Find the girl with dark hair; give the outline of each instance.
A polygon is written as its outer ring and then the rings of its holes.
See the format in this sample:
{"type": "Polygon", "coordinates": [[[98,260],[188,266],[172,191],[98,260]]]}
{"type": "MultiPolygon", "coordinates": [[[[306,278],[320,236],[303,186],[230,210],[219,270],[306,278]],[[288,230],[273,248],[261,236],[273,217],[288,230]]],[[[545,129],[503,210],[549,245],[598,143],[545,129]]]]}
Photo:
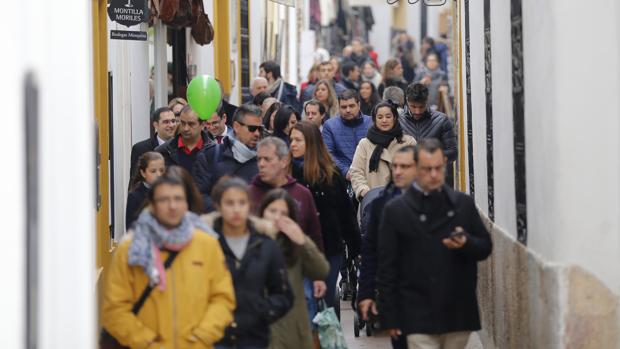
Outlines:
{"type": "Polygon", "coordinates": [[[360,83],[359,93],[360,97],[360,109],[363,115],[371,115],[373,109],[375,105],[381,101],[381,99],[374,84],[369,81],[364,81],[360,83]]]}
{"type": "Polygon", "coordinates": [[[356,149],[350,169],[352,187],[356,196],[360,199],[364,197],[368,191],[376,187],[384,186],[391,180],[391,162],[394,155],[400,148],[409,145],[415,145],[416,141],[413,137],[404,134],[398,120],[398,116],[397,105],[389,101],[384,101],[377,104],[373,110],[372,115],[373,126],[368,130],[367,136],[360,141],[356,149]]]}
{"type": "MultiPolygon", "coordinates": [[[[297,204],[290,194],[284,189],[274,189],[267,194],[261,203],[259,211],[262,217],[272,222],[279,231],[276,239],[284,255],[287,267],[288,277],[292,287],[294,296],[293,308],[286,315],[271,326],[271,338],[270,349],[305,348],[312,348],[312,338],[307,307],[306,307],[304,287],[304,277],[313,280],[322,280],[327,277],[329,270],[329,264],[315,244],[309,239],[296,222],[297,210],[297,204]]],[[[318,298],[322,296],[325,290],[325,282],[319,281],[321,287],[315,287],[314,296],[318,298]]]]}
{"type": "Polygon", "coordinates": [[[310,190],[314,198],[322,229],[323,242],[325,254],[330,264],[330,270],[327,280],[327,291],[325,299],[329,306],[334,306],[337,278],[343,259],[344,246],[342,240],[346,242],[350,255],[354,257],[359,255],[360,247],[360,236],[354,208],[347,193],[345,181],[333,161],[328,152],[318,127],[314,124],[307,121],[302,121],[294,126],[290,134],[291,171],[294,178],[310,190]]]}
{"type": "Polygon", "coordinates": [[[272,103],[266,110],[263,116],[262,122],[264,127],[264,137],[269,136],[273,133],[274,125],[274,119],[277,112],[281,107],[281,103],[276,101],[277,102],[272,103]]]}
{"type": "Polygon", "coordinates": [[[151,151],[142,154],[138,160],[138,170],[135,174],[130,184],[130,191],[127,198],[126,213],[125,219],[127,231],[131,227],[132,223],[136,221],[143,207],[151,186],[158,178],[164,174],[165,168],[165,162],[163,156],[157,152],[151,151]]]}
{"type": "Polygon", "coordinates": [[[202,197],[198,188],[192,176],[183,167],[177,166],[172,166],[166,169],[166,173],[172,176],[176,176],[181,179],[183,183],[185,188],[188,205],[189,210],[197,214],[201,214],[203,211],[203,202],[202,197]]]}
{"type": "Polygon", "coordinates": [[[276,242],[263,231],[259,231],[256,224],[250,218],[250,199],[247,183],[240,178],[222,178],[212,191],[212,199],[219,212],[202,218],[210,224],[218,235],[228,268],[232,275],[237,305],[234,314],[234,322],[226,329],[225,336],[216,345],[216,349],[268,348],[270,335],[269,326],[287,313],[293,304],[293,294],[288,280],[283,256],[276,242]]]}
{"type": "Polygon", "coordinates": [[[278,137],[287,143],[287,146],[289,143],[289,134],[293,126],[300,120],[300,116],[298,112],[294,110],[291,106],[285,104],[276,112],[273,123],[273,132],[272,136],[278,137]]]}

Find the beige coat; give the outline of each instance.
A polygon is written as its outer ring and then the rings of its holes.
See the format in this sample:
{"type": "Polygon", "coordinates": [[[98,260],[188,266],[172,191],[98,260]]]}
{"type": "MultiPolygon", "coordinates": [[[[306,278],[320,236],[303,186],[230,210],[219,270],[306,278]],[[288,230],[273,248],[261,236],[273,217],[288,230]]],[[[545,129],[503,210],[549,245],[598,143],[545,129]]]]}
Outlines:
{"type": "Polygon", "coordinates": [[[359,143],[356,149],[350,169],[352,187],[357,197],[363,197],[371,189],[385,185],[390,181],[391,173],[390,167],[394,154],[401,148],[408,145],[416,145],[415,139],[408,135],[403,135],[402,139],[402,143],[398,143],[395,138],[387,148],[383,150],[377,172],[369,172],[369,162],[376,145],[367,138],[363,138],[359,143]]]}

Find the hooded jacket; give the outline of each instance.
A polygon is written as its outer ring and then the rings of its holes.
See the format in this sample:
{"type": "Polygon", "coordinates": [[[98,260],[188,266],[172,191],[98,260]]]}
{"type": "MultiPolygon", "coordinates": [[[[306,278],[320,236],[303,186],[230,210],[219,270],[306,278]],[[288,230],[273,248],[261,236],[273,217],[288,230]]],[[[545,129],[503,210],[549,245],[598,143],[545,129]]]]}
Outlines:
{"type": "Polygon", "coordinates": [[[234,320],[226,329],[224,337],[218,344],[229,346],[240,346],[267,347],[269,343],[269,326],[289,311],[293,303],[293,293],[286,274],[283,256],[277,244],[269,236],[259,232],[251,219],[248,225],[250,236],[246,250],[242,258],[238,259],[228,245],[222,233],[222,219],[217,214],[211,217],[203,215],[203,220],[212,226],[215,231],[220,235],[219,241],[224,254],[227,266],[232,276],[237,304],[234,314],[234,320]]]}
{"type": "MultiPolygon", "coordinates": [[[[128,261],[128,252],[132,239],[132,234],[128,234],[115,251],[109,266],[104,272],[104,279],[101,312],[102,326],[122,345],[135,349],[147,348],[153,340],[167,348],[213,348],[214,343],[222,338],[224,330],[233,319],[235,300],[231,276],[224,263],[224,256],[217,240],[204,232],[195,229],[191,242],[179,252],[172,264],[166,271],[167,287],[163,292],[158,288],[154,289],[138,313],[134,315],[131,310],[150,280],[141,266],[129,266],[128,261]]],[[[161,260],[166,260],[169,252],[161,251],[161,260]]]]}
{"type": "MultiPolygon", "coordinates": [[[[313,196],[307,188],[300,184],[293,178],[288,176],[288,181],[281,188],[287,191],[294,199],[298,205],[298,223],[303,232],[311,238],[321,251],[323,251],[323,241],[321,233],[321,228],[313,196]]],[[[271,190],[276,188],[262,181],[257,174],[252,181],[249,188],[251,200],[253,205],[253,212],[258,213],[259,206],[263,198],[271,190]]]]}

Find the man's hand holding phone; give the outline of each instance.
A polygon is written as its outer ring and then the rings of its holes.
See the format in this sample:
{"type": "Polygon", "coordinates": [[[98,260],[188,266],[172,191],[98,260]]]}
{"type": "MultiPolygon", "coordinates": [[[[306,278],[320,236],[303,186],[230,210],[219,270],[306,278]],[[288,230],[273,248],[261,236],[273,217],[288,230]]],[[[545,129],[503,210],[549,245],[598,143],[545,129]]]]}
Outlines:
{"type": "Polygon", "coordinates": [[[467,234],[463,228],[458,225],[452,233],[451,233],[449,237],[442,240],[442,242],[447,248],[452,249],[460,249],[466,244],[467,240],[467,234]]]}

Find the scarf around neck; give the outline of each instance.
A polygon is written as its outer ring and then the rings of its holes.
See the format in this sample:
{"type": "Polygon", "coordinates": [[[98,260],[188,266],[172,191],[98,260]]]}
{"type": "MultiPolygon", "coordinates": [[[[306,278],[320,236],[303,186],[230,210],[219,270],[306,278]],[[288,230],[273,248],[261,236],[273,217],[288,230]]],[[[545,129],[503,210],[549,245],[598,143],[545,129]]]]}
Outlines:
{"type": "Polygon", "coordinates": [[[243,143],[237,139],[233,131],[229,136],[229,138],[232,142],[232,148],[233,156],[238,162],[243,164],[252,159],[256,157],[256,150],[251,149],[243,143]]]}
{"type": "Polygon", "coordinates": [[[278,89],[279,88],[282,81],[282,78],[278,78],[278,79],[274,81],[271,85],[268,86],[268,91],[273,97],[273,95],[278,89]]]}
{"type": "Polygon", "coordinates": [[[199,218],[199,216],[192,212],[188,212],[183,219],[178,227],[169,230],[160,224],[149,210],[143,210],[135,224],[132,241],[128,253],[128,264],[132,266],[141,266],[148,277],[152,286],[158,285],[163,292],[166,288],[166,279],[165,270],[160,255],[160,249],[165,249],[171,251],[179,252],[190,243],[193,235],[194,229],[199,229],[217,238],[216,233],[199,218]]]}
{"type": "Polygon", "coordinates": [[[393,140],[396,139],[400,142],[403,132],[399,122],[395,119],[395,126],[391,130],[387,131],[381,131],[374,125],[368,130],[367,137],[372,143],[376,145],[371,156],[369,164],[369,172],[374,172],[378,171],[379,164],[381,155],[384,149],[388,147],[393,140]]]}

